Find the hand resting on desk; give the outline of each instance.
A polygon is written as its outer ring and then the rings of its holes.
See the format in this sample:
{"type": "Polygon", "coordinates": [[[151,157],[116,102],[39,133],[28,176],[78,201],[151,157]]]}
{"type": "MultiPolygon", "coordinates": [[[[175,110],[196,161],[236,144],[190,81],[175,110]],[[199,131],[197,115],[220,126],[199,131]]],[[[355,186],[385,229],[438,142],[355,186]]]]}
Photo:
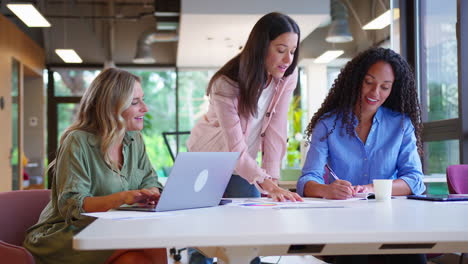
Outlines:
{"type": "Polygon", "coordinates": [[[354,189],[356,193],[373,193],[374,191],[373,184],[369,184],[365,185],[357,185],[353,186],[354,189]]]}
{"type": "Polygon", "coordinates": [[[268,192],[268,197],[272,198],[274,201],[279,202],[284,202],[287,200],[294,202],[302,202],[303,200],[297,193],[286,190],[278,186],[278,182],[271,179],[265,179],[263,183],[260,184],[263,189],[268,192]]]}

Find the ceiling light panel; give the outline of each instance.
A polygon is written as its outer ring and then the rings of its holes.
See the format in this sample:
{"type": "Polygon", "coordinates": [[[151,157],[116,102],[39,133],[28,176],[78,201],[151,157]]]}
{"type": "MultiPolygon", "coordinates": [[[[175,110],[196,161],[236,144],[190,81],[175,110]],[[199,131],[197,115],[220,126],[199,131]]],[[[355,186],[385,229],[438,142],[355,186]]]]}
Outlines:
{"type": "Polygon", "coordinates": [[[330,62],[334,60],[343,54],[345,52],[342,50],[330,50],[328,51],[327,51],[314,60],[314,63],[318,63],[325,64],[330,62]]]}
{"type": "Polygon", "coordinates": [[[392,17],[391,16],[391,12],[392,11],[388,10],[367,24],[363,26],[363,29],[366,30],[375,30],[382,29],[391,24],[392,17]]]}
{"type": "Polygon", "coordinates": [[[55,51],[58,56],[66,63],[82,63],[82,59],[79,56],[73,49],[56,49],[55,51]]]}
{"type": "Polygon", "coordinates": [[[29,27],[50,27],[51,25],[42,15],[32,4],[7,4],[7,7],[20,19],[29,27]]]}

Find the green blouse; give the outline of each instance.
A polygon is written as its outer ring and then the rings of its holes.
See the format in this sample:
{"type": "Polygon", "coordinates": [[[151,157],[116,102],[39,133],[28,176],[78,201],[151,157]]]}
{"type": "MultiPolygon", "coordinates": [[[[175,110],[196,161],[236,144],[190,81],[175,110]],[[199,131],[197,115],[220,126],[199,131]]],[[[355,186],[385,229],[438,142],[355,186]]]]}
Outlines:
{"type": "Polygon", "coordinates": [[[62,144],[62,151],[57,158],[56,171],[52,184],[52,199],[42,212],[37,224],[27,230],[24,246],[32,253],[38,263],[103,263],[112,255],[113,251],[79,251],[72,249],[72,238],[95,219],[80,214],[84,212],[82,205],[85,197],[94,196],[104,196],[123,191],[154,187],[162,188],[147,156],[145,146],[141,134],[134,131],[126,133],[123,142],[123,165],[120,173],[112,169],[106,164],[100,151],[99,138],[90,133],[82,131],[74,131],[69,134],[62,144]]]}

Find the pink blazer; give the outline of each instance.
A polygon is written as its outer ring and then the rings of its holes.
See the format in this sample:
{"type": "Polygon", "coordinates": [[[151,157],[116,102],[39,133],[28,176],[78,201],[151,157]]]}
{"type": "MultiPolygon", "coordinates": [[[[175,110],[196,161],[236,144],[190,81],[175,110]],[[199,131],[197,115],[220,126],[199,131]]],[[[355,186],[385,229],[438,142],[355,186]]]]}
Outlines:
{"type": "Polygon", "coordinates": [[[246,140],[251,122],[251,116],[240,116],[238,110],[238,88],[237,83],[224,76],[217,79],[213,84],[208,112],[201,118],[196,123],[187,142],[188,150],[192,152],[240,152],[240,157],[235,169],[236,173],[252,184],[257,182],[261,183],[268,176],[278,180],[280,176],[280,163],[286,152],[287,140],[287,117],[290,101],[298,80],[298,72],[297,67],[292,74],[277,80],[272,80],[276,83],[274,95],[263,121],[261,133],[262,167],[258,167],[257,161],[249,155],[246,140]]]}

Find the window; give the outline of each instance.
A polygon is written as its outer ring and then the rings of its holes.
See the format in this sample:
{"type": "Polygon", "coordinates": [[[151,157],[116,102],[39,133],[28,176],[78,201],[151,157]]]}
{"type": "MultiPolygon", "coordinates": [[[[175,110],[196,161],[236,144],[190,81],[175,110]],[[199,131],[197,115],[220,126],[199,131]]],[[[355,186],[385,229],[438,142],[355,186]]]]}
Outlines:
{"type": "Polygon", "coordinates": [[[427,91],[426,95],[427,105],[425,109],[427,121],[433,121],[454,118],[458,118],[458,68],[456,28],[457,10],[457,0],[449,0],[445,1],[433,0],[428,0],[422,5],[421,42],[421,52],[424,53],[422,63],[425,69],[424,76],[427,91]]]}
{"type": "MultiPolygon", "coordinates": [[[[208,98],[206,95],[206,89],[211,78],[214,74],[216,70],[183,70],[178,72],[178,114],[178,125],[179,131],[185,132],[189,132],[193,127],[199,118],[207,112],[209,103],[208,98]]],[[[188,133],[179,135],[178,144],[178,151],[187,151],[186,144],[189,135],[188,133]]],[[[174,140],[175,140],[175,137],[170,137],[174,140]]]]}
{"type": "Polygon", "coordinates": [[[55,69],[53,73],[53,81],[54,92],[53,90],[54,97],[52,102],[56,102],[56,118],[57,122],[56,127],[54,130],[58,142],[62,134],[67,127],[71,125],[75,118],[81,97],[94,79],[100,72],[102,70],[94,69],[72,69],[63,68],[59,69],[55,69]]]}
{"type": "Polygon", "coordinates": [[[434,174],[441,174],[445,175],[445,172],[448,165],[456,164],[460,164],[459,155],[459,140],[444,140],[442,141],[434,141],[426,143],[426,148],[427,156],[428,160],[426,169],[425,174],[429,175],[434,174]]]}
{"type": "MultiPolygon", "coordinates": [[[[163,132],[176,130],[176,114],[177,110],[175,106],[176,96],[176,71],[172,68],[170,69],[143,69],[135,70],[129,69],[129,71],[141,78],[143,90],[145,94],[145,101],[148,106],[148,112],[145,116],[145,125],[142,132],[145,142],[148,155],[151,162],[158,175],[165,176],[168,167],[172,166],[172,161],[162,135],[163,132]]],[[[79,69],[65,68],[52,71],[53,77],[52,93],[54,96],[48,100],[50,112],[49,113],[48,140],[49,160],[53,160],[56,156],[54,154],[57,148],[60,137],[65,129],[73,123],[78,110],[78,106],[82,96],[96,76],[100,73],[101,69],[79,69]]]]}
{"type": "Polygon", "coordinates": [[[73,122],[75,118],[76,114],[78,110],[78,103],[61,103],[57,105],[58,112],[57,110],[58,118],[58,127],[57,140],[60,141],[60,137],[61,137],[65,129],[70,126],[73,122]]]}
{"type": "Polygon", "coordinates": [[[164,142],[163,132],[176,131],[176,114],[177,110],[175,106],[176,96],[176,73],[174,69],[139,69],[137,70],[128,70],[132,73],[140,77],[144,94],[144,100],[148,107],[148,113],[145,114],[144,125],[142,132],[145,143],[148,156],[152,164],[153,168],[157,171],[159,176],[166,176],[167,168],[171,167],[173,163],[168,150],[164,142]]]}
{"type": "Polygon", "coordinates": [[[84,92],[89,86],[94,79],[100,72],[100,70],[90,69],[92,70],[72,69],[57,69],[54,73],[54,95],[62,97],[69,96],[83,96],[84,92]]]}
{"type": "Polygon", "coordinates": [[[459,62],[456,25],[457,21],[457,0],[440,1],[436,0],[428,0],[424,1],[417,1],[419,10],[419,23],[420,27],[417,53],[419,57],[419,63],[418,72],[422,113],[422,117],[424,124],[423,138],[425,155],[423,164],[425,174],[445,174],[447,166],[460,163],[460,137],[459,100],[458,96],[459,92],[458,82],[459,62]]]}

